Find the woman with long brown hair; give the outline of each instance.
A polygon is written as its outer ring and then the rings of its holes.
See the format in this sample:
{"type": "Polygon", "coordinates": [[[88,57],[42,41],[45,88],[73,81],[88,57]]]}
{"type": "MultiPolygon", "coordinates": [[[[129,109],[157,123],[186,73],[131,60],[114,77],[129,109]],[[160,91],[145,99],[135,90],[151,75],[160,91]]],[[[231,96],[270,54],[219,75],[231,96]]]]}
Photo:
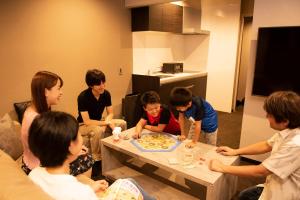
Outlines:
{"type": "MultiPolygon", "coordinates": [[[[57,105],[62,95],[61,87],[63,86],[63,81],[61,77],[54,73],[47,71],[39,71],[33,76],[31,83],[31,93],[32,101],[30,106],[26,110],[22,121],[21,136],[24,151],[23,155],[22,164],[22,168],[27,175],[30,171],[36,167],[40,166],[40,160],[35,156],[33,154],[29,148],[28,143],[28,132],[32,122],[36,116],[42,113],[46,112],[50,110],[52,105],[57,105]]],[[[77,175],[86,171],[90,169],[94,162],[90,154],[87,153],[87,148],[83,145],[81,155],[75,161],[70,164],[70,174],[77,175]]]]}

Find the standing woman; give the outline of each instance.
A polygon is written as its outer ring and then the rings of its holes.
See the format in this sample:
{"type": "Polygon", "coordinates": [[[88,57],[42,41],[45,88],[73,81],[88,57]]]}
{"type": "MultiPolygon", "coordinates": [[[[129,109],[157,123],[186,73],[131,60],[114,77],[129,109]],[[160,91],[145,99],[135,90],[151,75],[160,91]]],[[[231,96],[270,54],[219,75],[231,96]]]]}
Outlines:
{"type": "MultiPolygon", "coordinates": [[[[61,87],[63,86],[63,80],[58,75],[51,72],[45,71],[38,71],[34,76],[31,83],[31,95],[32,101],[30,106],[26,110],[22,121],[21,136],[23,146],[24,154],[23,152],[22,167],[23,171],[27,174],[33,169],[40,166],[40,160],[35,156],[33,154],[29,148],[28,143],[28,132],[32,122],[36,116],[44,112],[51,110],[51,105],[57,105],[62,95],[61,87]]],[[[81,155],[74,161],[70,165],[70,174],[75,176],[84,172],[88,171],[92,166],[94,162],[90,154],[87,153],[87,149],[84,145],[82,148],[81,155]]]]}

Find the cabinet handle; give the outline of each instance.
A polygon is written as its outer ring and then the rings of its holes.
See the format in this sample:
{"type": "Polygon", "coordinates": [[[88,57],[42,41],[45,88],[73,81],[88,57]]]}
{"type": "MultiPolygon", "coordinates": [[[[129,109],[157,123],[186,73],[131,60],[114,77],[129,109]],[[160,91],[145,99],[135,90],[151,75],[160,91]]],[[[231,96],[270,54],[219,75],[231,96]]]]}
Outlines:
{"type": "Polygon", "coordinates": [[[194,85],[195,84],[184,87],[187,89],[190,89],[194,87],[194,85]]]}

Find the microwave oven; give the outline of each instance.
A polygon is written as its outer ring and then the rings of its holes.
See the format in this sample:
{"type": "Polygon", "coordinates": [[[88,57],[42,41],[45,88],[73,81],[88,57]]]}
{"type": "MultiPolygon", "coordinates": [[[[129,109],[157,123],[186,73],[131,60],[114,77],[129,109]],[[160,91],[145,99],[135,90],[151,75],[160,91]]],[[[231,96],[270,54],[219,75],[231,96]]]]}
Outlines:
{"type": "Polygon", "coordinates": [[[178,73],[183,72],[183,63],[163,63],[162,70],[163,73],[178,73]]]}

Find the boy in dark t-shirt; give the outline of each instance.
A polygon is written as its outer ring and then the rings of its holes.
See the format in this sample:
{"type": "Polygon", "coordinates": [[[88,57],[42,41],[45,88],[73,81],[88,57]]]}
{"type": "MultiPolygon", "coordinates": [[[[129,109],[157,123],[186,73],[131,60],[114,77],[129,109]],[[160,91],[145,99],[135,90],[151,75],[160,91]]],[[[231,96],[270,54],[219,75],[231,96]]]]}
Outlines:
{"type": "Polygon", "coordinates": [[[178,122],[171,111],[169,110],[167,106],[163,105],[160,104],[160,98],[158,94],[154,91],[149,91],[144,93],[141,97],[141,103],[143,107],[144,111],[141,118],[137,124],[135,133],[133,136],[134,138],[138,138],[142,135],[141,134],[143,128],[156,132],[163,132],[170,133],[175,135],[179,135],[180,133],[180,128],[178,122]]]}
{"type": "Polygon", "coordinates": [[[217,137],[218,126],[217,113],[209,103],[200,97],[193,97],[191,91],[183,87],[175,87],[171,92],[170,103],[175,106],[177,111],[179,111],[179,122],[181,130],[181,136],[178,138],[181,140],[185,140],[188,133],[184,133],[185,121],[185,117],[191,121],[194,128],[194,137],[192,138],[192,142],[188,143],[186,146],[191,148],[195,146],[199,139],[200,133],[201,132],[205,138],[205,142],[212,145],[216,145],[217,137]]]}

